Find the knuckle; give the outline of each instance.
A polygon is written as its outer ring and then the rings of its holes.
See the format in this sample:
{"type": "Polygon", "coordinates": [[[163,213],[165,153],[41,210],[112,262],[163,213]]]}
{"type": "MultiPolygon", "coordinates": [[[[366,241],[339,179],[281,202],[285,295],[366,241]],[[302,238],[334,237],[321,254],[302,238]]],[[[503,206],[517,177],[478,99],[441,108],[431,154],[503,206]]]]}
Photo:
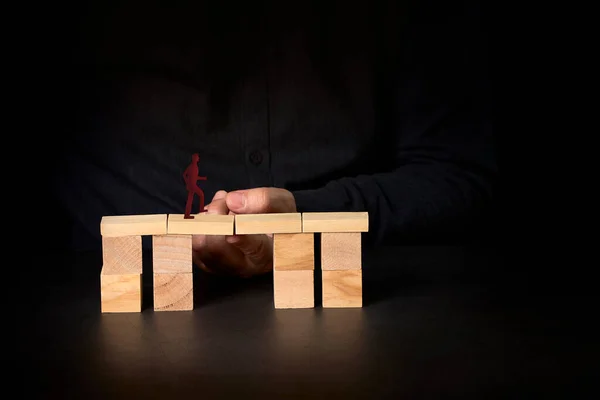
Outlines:
{"type": "Polygon", "coordinates": [[[216,192],[213,198],[214,199],[220,199],[226,197],[227,193],[225,190],[220,190],[216,192]]]}

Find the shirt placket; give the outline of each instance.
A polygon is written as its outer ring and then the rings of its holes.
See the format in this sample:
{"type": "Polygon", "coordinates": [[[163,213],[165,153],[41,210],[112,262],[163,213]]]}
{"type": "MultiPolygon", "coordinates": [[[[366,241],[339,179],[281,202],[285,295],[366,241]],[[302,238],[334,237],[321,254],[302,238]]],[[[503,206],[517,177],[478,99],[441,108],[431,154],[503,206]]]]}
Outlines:
{"type": "Polygon", "coordinates": [[[248,187],[257,187],[272,186],[272,178],[270,168],[270,151],[269,112],[268,95],[266,81],[264,75],[255,75],[245,81],[241,90],[238,106],[238,111],[234,129],[241,133],[242,143],[242,151],[247,178],[248,187]]]}

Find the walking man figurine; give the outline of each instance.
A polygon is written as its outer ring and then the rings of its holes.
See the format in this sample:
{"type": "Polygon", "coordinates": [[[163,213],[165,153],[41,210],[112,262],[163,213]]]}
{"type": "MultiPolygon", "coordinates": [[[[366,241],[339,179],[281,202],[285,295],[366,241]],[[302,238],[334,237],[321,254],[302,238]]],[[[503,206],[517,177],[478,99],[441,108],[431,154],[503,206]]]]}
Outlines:
{"type": "Polygon", "coordinates": [[[198,165],[199,155],[196,153],[192,155],[192,161],[185,170],[183,176],[188,194],[184,218],[187,219],[192,219],[195,217],[191,215],[194,194],[198,195],[199,199],[199,213],[204,212],[204,192],[197,186],[197,181],[202,180],[207,180],[207,177],[203,176],[198,176],[199,172],[198,165]]]}

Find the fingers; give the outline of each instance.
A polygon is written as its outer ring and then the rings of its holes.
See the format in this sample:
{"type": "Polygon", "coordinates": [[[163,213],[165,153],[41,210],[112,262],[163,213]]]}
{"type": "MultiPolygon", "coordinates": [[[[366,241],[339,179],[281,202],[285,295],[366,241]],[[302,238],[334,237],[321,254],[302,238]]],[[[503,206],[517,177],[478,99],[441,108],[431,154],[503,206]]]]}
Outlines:
{"type": "Polygon", "coordinates": [[[205,246],[193,252],[193,259],[195,264],[202,270],[219,275],[225,275],[236,276],[238,270],[242,269],[246,263],[244,254],[239,250],[233,246],[227,243],[224,236],[205,236],[212,239],[206,242],[205,246]]]}
{"type": "Polygon", "coordinates": [[[227,193],[225,190],[220,190],[216,192],[213,198],[213,202],[215,200],[222,199],[226,197],[227,193]]]}
{"type": "Polygon", "coordinates": [[[247,261],[244,269],[239,272],[241,276],[251,276],[269,271],[272,267],[272,239],[266,235],[236,235],[234,236],[227,236],[226,241],[242,252],[247,261]]]}
{"type": "Polygon", "coordinates": [[[194,258],[194,263],[202,270],[207,273],[211,274],[215,274],[215,272],[211,269],[207,267],[201,259],[194,258]]]}
{"type": "Polygon", "coordinates": [[[287,190],[279,188],[264,187],[259,188],[235,191],[227,193],[226,198],[226,204],[229,210],[237,214],[292,212],[296,212],[296,206],[293,194],[287,190]]]}
{"type": "MultiPolygon", "coordinates": [[[[241,277],[249,277],[267,272],[272,269],[272,238],[268,235],[246,235],[216,236],[194,235],[193,239],[194,261],[203,271],[241,277]]],[[[227,193],[223,190],[217,192],[210,203],[205,207],[208,214],[226,215],[246,213],[290,212],[296,212],[295,200],[290,191],[276,188],[258,188],[227,193]]]]}
{"type": "Polygon", "coordinates": [[[221,190],[214,195],[212,202],[205,207],[208,214],[212,214],[227,215],[229,212],[225,199],[227,195],[227,191],[221,190]]]}

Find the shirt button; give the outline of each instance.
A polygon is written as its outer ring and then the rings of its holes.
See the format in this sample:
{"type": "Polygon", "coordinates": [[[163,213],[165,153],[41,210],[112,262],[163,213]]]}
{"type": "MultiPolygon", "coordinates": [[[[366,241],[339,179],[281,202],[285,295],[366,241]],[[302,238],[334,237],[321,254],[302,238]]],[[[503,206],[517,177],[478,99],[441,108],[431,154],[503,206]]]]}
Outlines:
{"type": "Polygon", "coordinates": [[[261,164],[263,160],[263,156],[261,152],[257,150],[254,151],[249,154],[249,159],[251,163],[257,166],[261,164]]]}

